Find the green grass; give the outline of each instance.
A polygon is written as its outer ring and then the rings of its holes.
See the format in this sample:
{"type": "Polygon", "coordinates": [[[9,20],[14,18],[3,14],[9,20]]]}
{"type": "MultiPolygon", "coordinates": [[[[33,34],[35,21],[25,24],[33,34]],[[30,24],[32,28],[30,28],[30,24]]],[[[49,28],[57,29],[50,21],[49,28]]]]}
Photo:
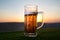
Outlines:
{"type": "Polygon", "coordinates": [[[23,34],[25,32],[21,31],[11,32],[4,32],[0,33],[0,40],[60,40],[60,29],[56,28],[48,28],[44,29],[40,29],[39,31],[36,32],[38,32],[38,36],[34,38],[25,37],[23,34]]]}

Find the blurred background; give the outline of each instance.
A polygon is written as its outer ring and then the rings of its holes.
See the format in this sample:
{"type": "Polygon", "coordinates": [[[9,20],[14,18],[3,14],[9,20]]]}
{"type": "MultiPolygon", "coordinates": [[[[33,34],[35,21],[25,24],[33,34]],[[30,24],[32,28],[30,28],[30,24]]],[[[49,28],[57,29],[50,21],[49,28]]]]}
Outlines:
{"type": "MultiPolygon", "coordinates": [[[[44,24],[43,28],[60,28],[60,0],[0,0],[0,32],[4,32],[13,31],[19,31],[24,30],[24,5],[29,4],[34,4],[38,5],[38,11],[43,11],[44,19],[44,24]]],[[[38,23],[40,20],[41,19],[38,19],[38,23]]],[[[38,17],[40,18],[39,15],[38,17]]],[[[38,24],[39,26],[39,23],[38,24]]]]}

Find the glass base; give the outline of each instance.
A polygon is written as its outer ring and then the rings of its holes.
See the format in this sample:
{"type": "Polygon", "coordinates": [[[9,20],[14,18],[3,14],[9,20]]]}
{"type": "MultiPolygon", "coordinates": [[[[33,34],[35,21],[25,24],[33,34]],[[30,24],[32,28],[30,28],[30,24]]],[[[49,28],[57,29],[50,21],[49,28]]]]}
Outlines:
{"type": "Polygon", "coordinates": [[[27,37],[37,37],[37,33],[24,33],[24,36],[27,37]]]}

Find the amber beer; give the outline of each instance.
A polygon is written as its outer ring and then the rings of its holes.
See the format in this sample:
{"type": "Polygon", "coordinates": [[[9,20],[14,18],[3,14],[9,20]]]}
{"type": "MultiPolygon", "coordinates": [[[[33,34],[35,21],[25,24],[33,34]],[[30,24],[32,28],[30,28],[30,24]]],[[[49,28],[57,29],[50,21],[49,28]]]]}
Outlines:
{"type": "MultiPolygon", "coordinates": [[[[25,5],[24,8],[25,8],[24,11],[25,15],[24,13],[24,23],[25,27],[24,25],[25,29],[24,27],[25,31],[24,29],[24,35],[27,37],[37,37],[37,34],[36,29],[38,29],[42,27],[43,25],[43,21],[41,25],[40,23],[41,26],[37,27],[37,18],[38,10],[38,6],[36,5],[25,5]]],[[[41,13],[41,12],[40,11],[40,13],[41,13]]],[[[43,20],[43,19],[42,18],[42,20],[43,20]]]]}
{"type": "Polygon", "coordinates": [[[37,12],[29,12],[32,14],[25,14],[25,32],[28,33],[35,33],[36,32],[37,22],[37,12]]]}

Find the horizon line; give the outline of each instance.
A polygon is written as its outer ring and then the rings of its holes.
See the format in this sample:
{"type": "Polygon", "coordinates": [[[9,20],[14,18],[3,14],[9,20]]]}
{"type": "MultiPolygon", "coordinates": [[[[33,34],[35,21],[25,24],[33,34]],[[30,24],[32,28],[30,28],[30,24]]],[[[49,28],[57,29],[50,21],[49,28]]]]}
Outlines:
{"type": "MultiPolygon", "coordinates": [[[[1,23],[18,23],[16,22],[0,22],[1,23]]],[[[43,22],[46,23],[60,23],[60,22],[43,22]]],[[[23,22],[17,22],[20,23],[25,23],[23,22]]],[[[37,23],[38,23],[38,22],[37,21],[37,23]]]]}

